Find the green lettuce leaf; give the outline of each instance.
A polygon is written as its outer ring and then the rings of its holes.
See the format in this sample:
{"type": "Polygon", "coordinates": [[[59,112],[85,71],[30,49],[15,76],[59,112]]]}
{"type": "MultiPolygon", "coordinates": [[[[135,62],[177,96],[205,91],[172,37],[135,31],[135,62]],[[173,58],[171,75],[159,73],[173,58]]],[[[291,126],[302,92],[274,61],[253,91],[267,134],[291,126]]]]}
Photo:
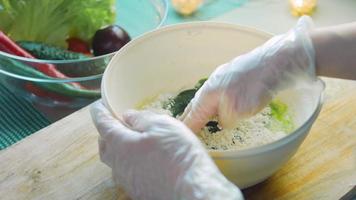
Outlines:
{"type": "Polygon", "coordinates": [[[15,40],[23,40],[40,42],[65,47],[65,40],[69,37],[77,37],[87,41],[91,39],[96,30],[106,25],[111,24],[115,21],[115,0],[0,0],[0,29],[3,31],[15,40]]]}

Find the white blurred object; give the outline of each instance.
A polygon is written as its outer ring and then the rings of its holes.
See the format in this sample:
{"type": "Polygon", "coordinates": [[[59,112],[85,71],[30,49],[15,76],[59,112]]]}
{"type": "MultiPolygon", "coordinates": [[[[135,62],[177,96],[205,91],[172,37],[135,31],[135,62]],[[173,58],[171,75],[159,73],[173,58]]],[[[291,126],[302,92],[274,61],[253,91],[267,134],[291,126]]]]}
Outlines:
{"type": "Polygon", "coordinates": [[[190,15],[196,11],[202,5],[203,1],[204,0],[171,0],[173,6],[177,12],[183,15],[190,15]]]}
{"type": "MultiPolygon", "coordinates": [[[[298,18],[290,14],[290,4],[288,0],[250,0],[242,6],[234,10],[213,19],[219,21],[228,22],[241,25],[250,26],[276,34],[286,33],[296,22],[298,18]]],[[[317,8],[312,16],[314,23],[316,27],[322,27],[336,25],[353,22],[356,20],[356,14],[355,10],[356,4],[356,0],[344,0],[340,1],[334,0],[318,0],[317,8]]]]}
{"type": "Polygon", "coordinates": [[[317,0],[289,0],[291,8],[291,13],[296,16],[309,15],[311,15],[314,11],[316,7],[317,3],[317,0]]]}

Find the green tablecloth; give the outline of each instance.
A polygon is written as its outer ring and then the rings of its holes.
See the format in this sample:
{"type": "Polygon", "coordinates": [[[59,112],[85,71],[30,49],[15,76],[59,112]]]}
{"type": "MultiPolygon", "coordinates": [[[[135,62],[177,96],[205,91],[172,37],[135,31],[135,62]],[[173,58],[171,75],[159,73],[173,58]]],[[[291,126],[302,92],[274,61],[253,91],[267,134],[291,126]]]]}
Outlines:
{"type": "Polygon", "coordinates": [[[50,122],[28,102],[12,93],[4,86],[0,84],[0,145],[0,149],[3,149],[7,147],[38,130],[48,125],[50,122]]]}
{"type": "MultiPolygon", "coordinates": [[[[40,129],[50,124],[49,120],[32,106],[31,103],[11,92],[4,86],[0,84],[0,150],[5,148],[13,144],[40,129]]],[[[183,17],[176,13],[170,5],[168,16],[165,23],[166,24],[171,24],[189,21],[204,20],[209,20],[234,9],[241,5],[247,0],[207,0],[207,3],[194,15],[187,17],[183,17]]]]}

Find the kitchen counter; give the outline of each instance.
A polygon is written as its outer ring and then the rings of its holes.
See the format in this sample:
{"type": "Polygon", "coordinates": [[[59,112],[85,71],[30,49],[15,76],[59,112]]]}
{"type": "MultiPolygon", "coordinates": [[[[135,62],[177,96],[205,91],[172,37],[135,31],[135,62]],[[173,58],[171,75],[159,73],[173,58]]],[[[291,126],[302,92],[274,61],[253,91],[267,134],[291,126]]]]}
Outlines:
{"type": "MultiPolygon", "coordinates": [[[[110,169],[99,161],[97,141],[98,135],[91,121],[88,107],[75,113],[30,136],[9,148],[0,152],[0,193],[1,199],[126,199],[124,192],[117,189],[112,182],[110,169]]],[[[356,81],[348,81],[333,79],[325,79],[327,86],[325,97],[325,103],[321,112],[310,133],[294,157],[276,173],[265,181],[243,191],[247,199],[337,199],[344,195],[356,185],[356,94],[356,81]]]]}

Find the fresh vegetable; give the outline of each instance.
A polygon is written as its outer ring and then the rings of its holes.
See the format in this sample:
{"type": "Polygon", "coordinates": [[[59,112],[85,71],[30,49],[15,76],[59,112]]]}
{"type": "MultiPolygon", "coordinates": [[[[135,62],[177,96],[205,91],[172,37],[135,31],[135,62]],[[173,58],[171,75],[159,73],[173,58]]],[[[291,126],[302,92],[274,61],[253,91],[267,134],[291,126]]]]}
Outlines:
{"type": "Polygon", "coordinates": [[[64,47],[66,47],[66,43],[65,40],[70,37],[75,37],[80,38],[85,41],[89,41],[92,37],[95,31],[106,25],[115,23],[115,0],[0,0],[0,29],[6,32],[9,36],[15,40],[22,40],[42,42],[48,44],[64,47]]]}
{"type": "Polygon", "coordinates": [[[273,100],[269,105],[271,109],[271,115],[274,120],[273,126],[271,125],[270,124],[272,130],[282,130],[286,132],[286,133],[290,133],[294,128],[294,124],[291,116],[289,115],[288,110],[288,106],[284,103],[279,100],[273,100]]]}
{"type": "Polygon", "coordinates": [[[77,53],[65,50],[65,49],[37,42],[24,41],[20,41],[16,43],[25,50],[35,57],[39,59],[52,60],[69,60],[82,59],[89,58],[81,53],[77,53]]]}
{"type": "Polygon", "coordinates": [[[106,58],[104,58],[91,60],[78,62],[74,62],[67,65],[61,65],[58,69],[65,74],[71,77],[81,77],[88,76],[99,75],[103,73],[110,60],[110,57],[106,58]]]}
{"type": "Polygon", "coordinates": [[[95,34],[92,41],[92,46],[94,53],[95,56],[98,56],[114,52],[118,50],[131,40],[130,36],[128,34],[125,30],[120,27],[116,25],[112,25],[102,29],[98,30],[95,34]]]}
{"type": "Polygon", "coordinates": [[[205,78],[200,80],[199,80],[197,84],[195,85],[193,89],[191,89],[185,90],[179,93],[175,98],[171,99],[165,107],[165,109],[169,109],[174,117],[175,117],[182,114],[189,103],[194,96],[196,92],[197,92],[207,79],[205,78]]]}
{"type": "Polygon", "coordinates": [[[271,115],[275,118],[280,121],[284,120],[284,118],[287,113],[287,105],[280,101],[275,101],[270,103],[271,111],[271,115]]]}
{"type": "MultiPolygon", "coordinates": [[[[28,58],[34,58],[33,56],[24,50],[20,47],[2,32],[0,30],[0,51],[2,51],[15,55],[28,58]]],[[[47,75],[51,77],[58,78],[68,78],[64,74],[58,71],[57,70],[54,65],[50,64],[42,63],[35,63],[37,64],[33,64],[35,68],[47,75]]],[[[79,87],[78,83],[75,85],[79,87]]]]}
{"type": "MultiPolygon", "coordinates": [[[[174,118],[182,114],[189,103],[194,97],[196,92],[200,89],[207,79],[208,78],[204,78],[199,80],[196,84],[193,89],[191,89],[185,90],[181,92],[175,97],[168,102],[168,103],[162,108],[170,110],[174,118]]],[[[209,132],[214,133],[221,130],[217,121],[209,121],[206,125],[207,129],[208,127],[209,132]]]]}
{"type": "Polygon", "coordinates": [[[22,49],[14,42],[1,31],[0,32],[0,45],[1,49],[0,50],[11,54],[23,57],[30,58],[34,58],[32,55],[22,49]]]}
{"type": "Polygon", "coordinates": [[[172,113],[173,117],[177,117],[177,116],[182,114],[189,103],[191,99],[193,99],[194,96],[197,90],[195,89],[188,89],[190,90],[185,90],[179,93],[172,101],[169,107],[169,108],[172,113]]]}
{"type": "Polygon", "coordinates": [[[198,90],[202,87],[205,82],[206,82],[207,78],[202,78],[204,79],[200,79],[196,84],[194,87],[197,91],[198,90]]]}
{"type": "MultiPolygon", "coordinates": [[[[21,41],[17,43],[23,48],[28,51],[37,58],[48,60],[63,60],[82,59],[89,58],[85,55],[80,53],[71,52],[64,49],[40,43],[34,42],[21,41]]],[[[74,62],[67,65],[59,65],[62,67],[56,69],[68,76],[73,77],[78,77],[94,75],[100,74],[104,71],[107,64],[106,59],[99,59],[97,60],[84,61],[78,62],[74,62]]]]}
{"type": "MultiPolygon", "coordinates": [[[[66,96],[72,97],[89,98],[99,98],[100,96],[100,91],[87,90],[74,87],[72,83],[50,83],[38,82],[34,82],[35,85],[52,92],[66,96]]],[[[1,60],[0,58],[0,65],[2,69],[5,69],[10,72],[16,73],[16,74],[30,77],[39,78],[43,78],[47,79],[52,78],[39,71],[38,71],[31,67],[23,63],[10,59],[6,58],[2,58],[1,60]]]]}
{"type": "Polygon", "coordinates": [[[28,83],[24,83],[24,89],[29,92],[39,97],[49,98],[53,100],[64,102],[69,102],[74,99],[70,98],[72,97],[69,97],[46,90],[41,88],[34,84],[30,82],[26,82],[28,83]]]}
{"type": "Polygon", "coordinates": [[[88,55],[91,55],[91,51],[90,48],[86,42],[78,38],[73,37],[66,40],[66,41],[68,45],[68,50],[74,52],[80,53],[88,55]]]}

